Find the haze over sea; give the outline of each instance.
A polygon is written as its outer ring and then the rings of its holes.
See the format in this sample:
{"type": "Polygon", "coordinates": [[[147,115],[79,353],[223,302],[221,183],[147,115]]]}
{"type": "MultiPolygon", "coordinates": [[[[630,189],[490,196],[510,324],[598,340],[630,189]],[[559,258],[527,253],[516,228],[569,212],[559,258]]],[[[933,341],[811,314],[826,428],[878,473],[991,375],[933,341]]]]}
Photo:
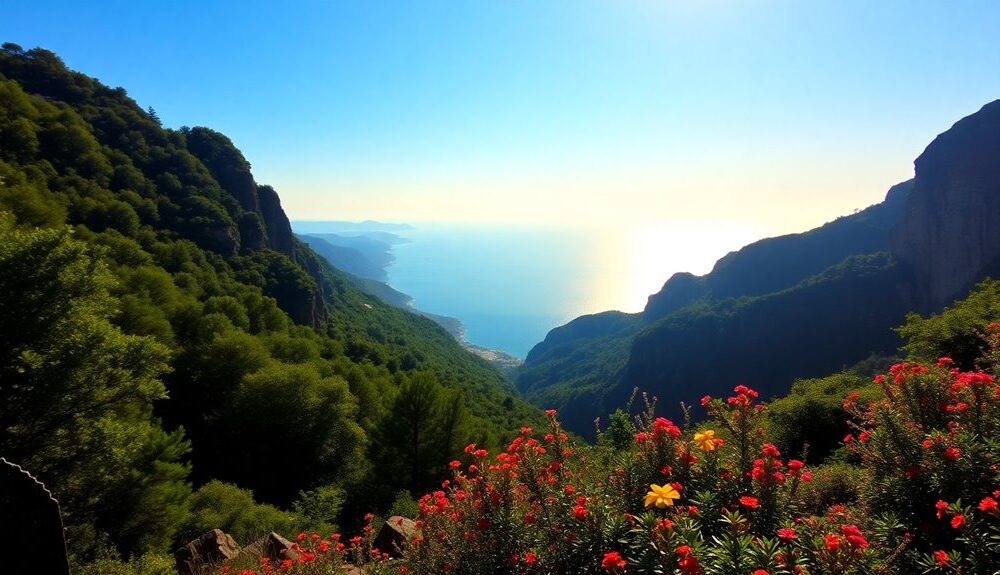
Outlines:
{"type": "MultiPolygon", "coordinates": [[[[418,222],[410,229],[391,232],[410,241],[392,246],[395,261],[388,267],[388,285],[412,297],[415,309],[460,319],[465,326],[465,339],[473,344],[524,358],[533,345],[543,340],[548,331],[578,316],[610,309],[634,312],[642,310],[647,300],[674,271],[707,272],[717,258],[759,237],[758,230],[704,222],[623,230],[557,226],[418,222]]],[[[326,231],[315,224],[295,221],[296,231],[314,233],[326,231]]]]}

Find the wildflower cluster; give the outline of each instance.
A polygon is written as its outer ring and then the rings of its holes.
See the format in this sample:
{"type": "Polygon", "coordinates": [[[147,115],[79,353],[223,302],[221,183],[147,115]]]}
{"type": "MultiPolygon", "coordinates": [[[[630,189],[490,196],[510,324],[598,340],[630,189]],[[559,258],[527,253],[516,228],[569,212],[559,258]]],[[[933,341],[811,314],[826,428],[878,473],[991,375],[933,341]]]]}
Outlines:
{"type": "MultiPolygon", "coordinates": [[[[885,398],[860,406],[856,394],[845,399],[845,407],[855,417],[854,432],[843,439],[847,448],[859,457],[867,474],[866,499],[873,514],[890,514],[909,529],[905,534],[907,549],[901,558],[927,571],[980,573],[1000,569],[1000,516],[996,504],[1000,489],[1000,388],[992,374],[982,370],[962,371],[946,356],[933,363],[904,362],[892,366],[887,373],[874,378],[885,398]]],[[[993,337],[992,351],[1000,341],[993,337]]]]}
{"type": "Polygon", "coordinates": [[[763,441],[763,409],[756,401],[756,391],[739,385],[731,398],[702,401],[712,420],[701,429],[684,429],[668,419],[654,416],[651,407],[636,420],[632,443],[619,451],[608,446],[588,447],[574,444],[562,430],[554,411],[548,411],[548,429],[539,434],[526,427],[501,453],[492,454],[474,445],[467,446],[467,461],[452,461],[453,477],[421,500],[416,533],[404,550],[403,561],[408,573],[515,574],[583,573],[643,574],[648,573],[779,573],[814,566],[850,566],[866,553],[869,545],[857,527],[844,522],[805,523],[796,515],[798,486],[812,477],[801,461],[783,458],[776,447],[763,441]],[[843,541],[837,550],[829,550],[820,530],[829,528],[843,541]]]}
{"type": "Polygon", "coordinates": [[[562,430],[555,410],[547,411],[547,428],[538,434],[527,426],[498,454],[470,444],[462,460],[451,461],[451,477],[419,500],[419,516],[399,559],[389,559],[358,538],[344,545],[301,545],[297,559],[262,566],[261,572],[338,573],[337,568],[307,571],[321,553],[367,567],[365,573],[496,575],[612,574],[616,575],[685,574],[815,575],[885,573],[995,573],[1000,565],[1000,391],[993,375],[1000,357],[1000,327],[996,326],[982,369],[962,372],[947,357],[931,363],[899,363],[873,381],[882,392],[878,399],[861,406],[859,393],[850,393],[843,405],[853,418],[852,433],[843,438],[846,461],[855,461],[861,499],[848,506],[835,504],[825,509],[805,506],[802,486],[814,477],[802,460],[785,455],[765,437],[766,410],[753,389],[737,385],[730,397],[701,399],[709,419],[696,427],[655,416],[653,402],[632,422],[618,415],[607,438],[592,447],[575,442],[562,430]]]}
{"type": "Polygon", "coordinates": [[[339,533],[333,533],[325,537],[318,533],[303,532],[296,535],[289,549],[282,551],[279,557],[261,557],[248,564],[249,560],[239,556],[219,569],[218,575],[269,575],[273,574],[302,575],[348,575],[348,565],[361,569],[364,573],[372,575],[385,575],[398,572],[397,562],[390,559],[389,550],[381,550],[373,546],[375,532],[373,523],[375,515],[367,514],[361,534],[346,538],[339,533]]]}

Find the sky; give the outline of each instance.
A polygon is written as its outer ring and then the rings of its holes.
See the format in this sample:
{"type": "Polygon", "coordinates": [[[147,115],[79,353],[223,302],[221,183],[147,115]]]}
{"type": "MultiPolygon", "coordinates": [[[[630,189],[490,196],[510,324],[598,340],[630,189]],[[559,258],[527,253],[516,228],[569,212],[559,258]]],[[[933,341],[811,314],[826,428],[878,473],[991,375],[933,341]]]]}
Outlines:
{"type": "Polygon", "coordinates": [[[206,125],[229,135],[253,165],[256,180],[275,186],[291,219],[481,222],[581,226],[629,231],[615,240],[654,252],[629,255],[641,261],[656,256],[656,245],[698,237],[681,269],[706,272],[715,258],[753,239],[807,229],[882,200],[889,186],[912,176],[912,161],[937,134],[1000,95],[1000,1],[824,0],[604,0],[303,1],[173,2],[2,0],[1,40],[55,51],[71,67],[126,90],[143,107],[152,106],[167,127],[206,125]]]}

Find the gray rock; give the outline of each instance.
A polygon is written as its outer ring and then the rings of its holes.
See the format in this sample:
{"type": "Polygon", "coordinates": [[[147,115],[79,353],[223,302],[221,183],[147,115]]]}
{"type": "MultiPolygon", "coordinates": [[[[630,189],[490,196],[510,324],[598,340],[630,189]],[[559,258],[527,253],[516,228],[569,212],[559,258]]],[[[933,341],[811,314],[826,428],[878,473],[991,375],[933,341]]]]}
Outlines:
{"type": "Polygon", "coordinates": [[[241,548],[232,537],[219,529],[213,529],[190,542],[176,551],[174,555],[177,569],[179,575],[204,575],[223,562],[233,558],[240,554],[241,548]]]}
{"type": "Polygon", "coordinates": [[[392,557],[399,557],[399,551],[416,532],[415,522],[413,520],[399,516],[391,516],[383,525],[373,542],[373,547],[384,553],[386,553],[392,557]]]}
{"type": "Polygon", "coordinates": [[[19,466],[0,458],[0,531],[4,532],[0,540],[0,570],[4,573],[36,573],[50,575],[69,575],[69,569],[64,532],[59,505],[44,485],[19,466]]]}
{"type": "Polygon", "coordinates": [[[251,556],[257,558],[265,557],[271,559],[275,559],[282,560],[287,559],[296,560],[299,555],[293,548],[293,543],[275,532],[271,532],[266,536],[244,547],[240,556],[251,556]]]}

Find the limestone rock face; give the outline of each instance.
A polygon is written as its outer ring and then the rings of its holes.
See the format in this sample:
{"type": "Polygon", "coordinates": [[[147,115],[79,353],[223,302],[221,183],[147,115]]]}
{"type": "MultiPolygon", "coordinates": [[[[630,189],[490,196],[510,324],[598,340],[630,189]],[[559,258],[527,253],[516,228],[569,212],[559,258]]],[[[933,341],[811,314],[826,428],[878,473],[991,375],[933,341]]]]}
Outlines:
{"type": "Polygon", "coordinates": [[[175,552],[175,559],[178,575],[202,575],[209,572],[213,567],[229,559],[236,557],[240,552],[240,547],[232,537],[219,529],[213,529],[182,547],[175,552]]]}
{"type": "Polygon", "coordinates": [[[915,183],[901,220],[891,232],[890,244],[893,255],[909,267],[919,290],[921,308],[929,309],[940,307],[960,295],[982,276],[995,271],[1000,259],[1000,99],[958,122],[950,129],[937,137],[915,161],[915,183]]]}

